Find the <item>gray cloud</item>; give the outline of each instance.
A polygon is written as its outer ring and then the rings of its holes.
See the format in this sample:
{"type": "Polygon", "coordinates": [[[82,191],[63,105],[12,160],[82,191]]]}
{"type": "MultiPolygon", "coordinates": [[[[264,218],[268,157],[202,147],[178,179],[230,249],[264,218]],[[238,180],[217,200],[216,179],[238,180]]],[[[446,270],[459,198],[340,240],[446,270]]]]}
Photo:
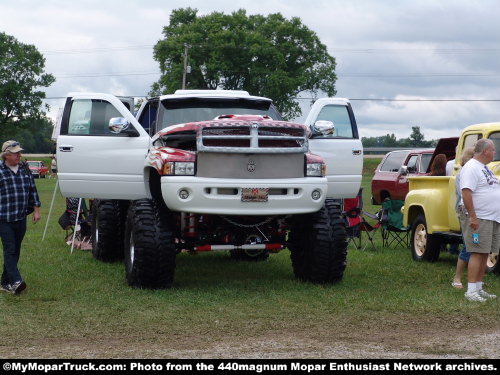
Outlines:
{"type": "MultiPolygon", "coordinates": [[[[498,0],[471,1],[460,0],[448,1],[425,0],[413,1],[309,1],[262,0],[170,1],[82,1],[78,2],[21,0],[0,3],[0,29],[24,42],[33,44],[46,53],[47,70],[61,77],[46,91],[49,97],[62,96],[71,91],[86,91],[109,92],[118,95],[145,95],[158,75],[144,75],[109,77],[62,78],[66,75],[156,72],[158,67],[152,56],[152,48],[101,51],[95,50],[125,46],[152,46],[159,39],[172,9],[190,6],[198,9],[203,14],[218,10],[228,12],[243,8],[250,14],[280,12],[287,17],[299,16],[307,26],[316,31],[331,53],[337,58],[339,79],[337,83],[338,96],[353,98],[500,98],[500,24],[498,20],[498,0]],[[486,77],[472,76],[403,76],[409,74],[451,73],[491,75],[486,77]],[[377,74],[377,77],[349,77],[345,74],[377,74]],[[77,53],[86,49],[94,49],[93,53],[77,53]],[[56,53],[62,50],[70,50],[74,53],[56,53]],[[399,77],[387,77],[387,75],[403,75],[399,77]],[[373,49],[367,52],[359,49],[373,49]]],[[[353,102],[362,135],[370,136],[394,133],[399,137],[409,136],[412,124],[421,126],[427,138],[446,136],[470,124],[486,121],[500,121],[500,103],[482,102],[353,102]]],[[[59,103],[51,100],[53,116],[59,103]]],[[[298,121],[304,118],[309,104],[304,100],[304,115],[298,121]]]]}

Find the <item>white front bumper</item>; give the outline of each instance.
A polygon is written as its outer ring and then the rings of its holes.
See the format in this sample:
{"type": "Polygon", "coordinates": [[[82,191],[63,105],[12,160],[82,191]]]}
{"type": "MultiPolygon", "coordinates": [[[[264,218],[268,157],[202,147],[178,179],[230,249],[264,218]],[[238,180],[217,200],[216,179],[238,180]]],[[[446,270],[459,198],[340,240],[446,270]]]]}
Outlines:
{"type": "Polygon", "coordinates": [[[175,211],[210,214],[235,215],[268,215],[299,214],[316,212],[323,206],[328,186],[326,178],[314,177],[290,179],[249,179],[241,180],[213,178],[201,178],[193,176],[166,176],[161,178],[161,189],[163,198],[169,209],[175,211]],[[269,188],[271,192],[278,192],[278,195],[269,194],[267,202],[242,202],[241,197],[242,188],[269,188]],[[312,200],[312,193],[315,189],[321,191],[321,198],[317,200],[312,200]],[[179,190],[186,190],[190,193],[188,199],[180,199],[179,190]],[[235,189],[236,194],[230,195],[221,192],[217,189],[235,189]]]}

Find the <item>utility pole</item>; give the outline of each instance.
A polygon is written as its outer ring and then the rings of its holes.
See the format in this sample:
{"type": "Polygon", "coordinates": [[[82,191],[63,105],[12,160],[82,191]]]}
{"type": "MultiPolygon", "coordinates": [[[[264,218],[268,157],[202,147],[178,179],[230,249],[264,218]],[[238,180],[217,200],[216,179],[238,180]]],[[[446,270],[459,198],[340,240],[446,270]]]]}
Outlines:
{"type": "Polygon", "coordinates": [[[183,74],[182,85],[182,89],[185,89],[186,87],[186,76],[188,68],[187,64],[188,54],[188,49],[191,47],[187,44],[184,44],[184,63],[183,74]]]}

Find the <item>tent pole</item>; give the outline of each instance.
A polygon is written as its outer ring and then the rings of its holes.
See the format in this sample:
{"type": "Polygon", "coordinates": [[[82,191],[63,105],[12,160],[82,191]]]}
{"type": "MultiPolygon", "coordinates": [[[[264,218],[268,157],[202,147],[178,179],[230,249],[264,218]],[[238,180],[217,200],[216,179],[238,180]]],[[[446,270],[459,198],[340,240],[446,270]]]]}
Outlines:
{"type": "Polygon", "coordinates": [[[77,228],[80,212],[82,200],[82,198],[79,198],[79,200],[77,212],[74,228],[74,231],[72,240],[71,253],[73,253],[74,245],[76,234],[77,228]]]}
{"type": "Polygon", "coordinates": [[[48,226],[52,211],[55,198],[55,196],[58,186],[58,180],[57,178],[53,194],[52,199],[48,215],[46,221],[45,227],[42,239],[42,241],[44,241],[46,234],[48,226]]]}

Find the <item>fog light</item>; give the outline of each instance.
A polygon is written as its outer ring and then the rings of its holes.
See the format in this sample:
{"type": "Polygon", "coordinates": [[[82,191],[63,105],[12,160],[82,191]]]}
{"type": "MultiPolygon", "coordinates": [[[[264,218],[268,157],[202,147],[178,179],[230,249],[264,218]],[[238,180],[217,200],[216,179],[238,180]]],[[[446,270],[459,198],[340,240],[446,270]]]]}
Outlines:
{"type": "Polygon", "coordinates": [[[311,195],[313,200],[319,200],[321,197],[321,191],[319,190],[314,190],[311,195]]]}
{"type": "Polygon", "coordinates": [[[179,191],[179,197],[184,200],[189,198],[189,192],[187,190],[183,189],[179,191]]]}

